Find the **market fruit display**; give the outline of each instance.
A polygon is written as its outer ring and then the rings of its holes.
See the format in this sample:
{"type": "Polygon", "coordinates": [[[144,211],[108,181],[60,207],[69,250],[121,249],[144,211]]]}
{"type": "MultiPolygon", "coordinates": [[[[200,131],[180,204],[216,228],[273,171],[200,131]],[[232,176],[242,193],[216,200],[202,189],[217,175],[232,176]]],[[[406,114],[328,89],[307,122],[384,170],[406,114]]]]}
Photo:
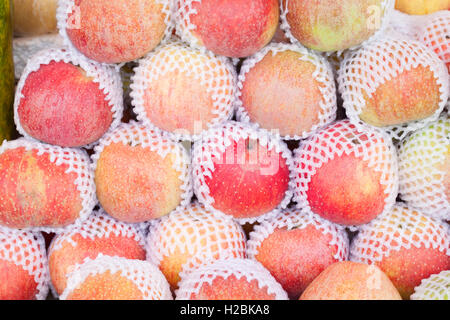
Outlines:
{"type": "Polygon", "coordinates": [[[450,25],[448,1],[344,0],[340,1],[272,0],[21,0],[17,0],[14,39],[10,19],[12,1],[0,1],[0,107],[0,300],[169,300],[166,314],[197,315],[196,300],[288,300],[304,306],[306,300],[449,300],[450,245],[449,166],[450,25]]]}

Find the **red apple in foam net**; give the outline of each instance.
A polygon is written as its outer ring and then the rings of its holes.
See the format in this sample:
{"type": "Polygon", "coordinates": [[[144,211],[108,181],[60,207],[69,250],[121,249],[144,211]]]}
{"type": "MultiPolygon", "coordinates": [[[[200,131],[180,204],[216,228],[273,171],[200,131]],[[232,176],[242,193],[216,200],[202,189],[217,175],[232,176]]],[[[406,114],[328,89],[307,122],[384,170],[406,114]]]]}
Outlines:
{"type": "Polygon", "coordinates": [[[209,131],[202,139],[194,144],[193,168],[194,190],[199,200],[216,210],[246,222],[255,221],[259,217],[269,213],[280,207],[288,204],[291,196],[289,188],[291,157],[290,152],[284,142],[270,135],[267,131],[259,130],[254,127],[230,121],[209,131]],[[216,149],[221,149],[218,153],[216,149]]]}
{"type": "Polygon", "coordinates": [[[295,197],[299,207],[307,206],[315,213],[332,222],[344,225],[361,225],[369,222],[393,206],[398,192],[397,154],[391,140],[380,131],[375,129],[359,130],[347,120],[335,123],[318,132],[308,140],[304,141],[296,152],[295,197]]]}
{"type": "Polygon", "coordinates": [[[100,66],[81,59],[76,58],[63,50],[47,50],[39,53],[28,62],[27,68],[33,68],[31,72],[25,71],[19,84],[20,95],[16,97],[15,105],[16,111],[16,124],[20,133],[27,135],[46,143],[67,147],[78,147],[94,143],[104,135],[112,125],[117,125],[115,119],[121,117],[123,102],[120,96],[122,92],[119,75],[110,68],[100,66]],[[95,77],[91,76],[93,71],[97,73],[95,77]]]}
{"type": "Polygon", "coordinates": [[[178,12],[180,21],[178,23],[179,32],[192,44],[203,46],[217,54],[237,58],[249,56],[253,54],[268,44],[275,34],[278,26],[279,16],[279,4],[277,0],[230,0],[226,1],[216,0],[178,0],[178,12]],[[188,12],[189,8],[196,10],[195,13],[188,12]],[[186,30],[191,27],[193,30],[186,30]]]}

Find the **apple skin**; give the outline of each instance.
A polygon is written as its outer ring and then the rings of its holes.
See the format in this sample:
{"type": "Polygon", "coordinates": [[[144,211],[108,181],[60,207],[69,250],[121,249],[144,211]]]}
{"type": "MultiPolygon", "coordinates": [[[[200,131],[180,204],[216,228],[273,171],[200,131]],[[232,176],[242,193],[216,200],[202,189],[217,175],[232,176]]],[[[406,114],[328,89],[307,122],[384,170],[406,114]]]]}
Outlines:
{"type": "MultiPolygon", "coordinates": [[[[196,28],[192,31],[194,35],[206,48],[219,55],[237,58],[247,57],[257,52],[270,42],[274,35],[278,26],[279,18],[279,5],[277,0],[230,0],[226,1],[216,0],[202,0],[192,2],[192,8],[198,11],[190,16],[190,21],[196,28]]],[[[184,0],[178,0],[183,4],[184,0]]]]}
{"type": "Polygon", "coordinates": [[[433,115],[439,107],[441,96],[439,86],[433,72],[427,67],[419,66],[410,70],[406,70],[378,87],[370,99],[365,93],[364,98],[366,102],[359,117],[365,122],[371,125],[379,127],[402,124],[413,121],[427,118],[433,115]]]}
{"type": "Polygon", "coordinates": [[[384,257],[382,261],[376,263],[377,266],[386,273],[398,290],[404,299],[409,299],[414,292],[415,287],[419,286],[422,280],[430,277],[431,275],[440,273],[441,271],[450,269],[450,257],[444,252],[438,250],[440,249],[427,248],[423,245],[418,248],[414,245],[409,249],[403,248],[399,251],[391,250],[388,257],[384,257]]]}
{"type": "Polygon", "coordinates": [[[113,113],[105,94],[93,79],[87,76],[84,70],[69,63],[52,61],[47,65],[41,65],[38,70],[29,74],[21,91],[22,97],[17,109],[20,123],[26,133],[34,138],[46,143],[66,147],[78,147],[92,143],[100,139],[109,128],[113,120],[113,113]]]}
{"type": "Polygon", "coordinates": [[[27,151],[22,147],[10,149],[0,155],[0,188],[2,192],[0,204],[0,224],[10,228],[49,227],[63,227],[73,223],[79,216],[82,206],[82,201],[74,181],[78,178],[75,172],[66,173],[69,167],[67,164],[57,165],[51,162],[49,154],[39,155],[36,150],[27,151]]]}
{"type": "MultiPolygon", "coordinates": [[[[133,238],[111,234],[107,237],[84,238],[80,234],[76,234],[69,239],[64,240],[59,249],[55,250],[53,244],[49,251],[49,269],[52,282],[55,289],[58,294],[62,294],[66,286],[67,276],[72,270],[76,264],[82,264],[85,258],[95,259],[100,253],[106,255],[113,256],[117,256],[129,259],[145,260],[146,256],[145,249],[133,238]],[[77,244],[74,247],[73,243],[77,244]]],[[[59,240],[57,235],[54,241],[59,240]]]]}
{"type": "Polygon", "coordinates": [[[235,218],[252,218],[260,216],[273,210],[282,202],[289,187],[289,169],[287,164],[281,153],[276,153],[275,150],[268,151],[266,147],[261,146],[259,142],[241,139],[236,142],[233,140],[232,144],[227,148],[222,156],[218,159],[214,159],[214,170],[211,177],[205,177],[205,182],[209,189],[210,195],[214,200],[213,207],[218,210],[235,218]],[[231,155],[234,159],[229,159],[231,155]]]}
{"type": "Polygon", "coordinates": [[[67,295],[66,300],[143,300],[144,296],[140,288],[133,282],[127,278],[116,273],[112,274],[109,270],[103,273],[88,276],[85,281],[67,295]]]}
{"type": "Polygon", "coordinates": [[[444,10],[450,10],[450,2],[447,0],[396,0],[396,9],[402,12],[412,15],[425,15],[433,13],[437,11],[444,10]]]}
{"type": "Polygon", "coordinates": [[[310,132],[314,125],[319,125],[319,118],[322,112],[320,105],[324,98],[320,90],[323,84],[318,82],[314,77],[317,68],[312,62],[299,60],[305,56],[296,52],[287,50],[273,55],[270,50],[267,55],[245,74],[245,80],[243,84],[241,100],[245,109],[249,116],[251,121],[257,123],[267,130],[277,129],[282,136],[303,136],[303,132],[310,132]]]}
{"type": "Polygon", "coordinates": [[[104,148],[99,158],[95,172],[95,179],[98,200],[107,213],[118,220],[130,223],[143,222],[159,218],[173,211],[180,203],[184,192],[181,188],[183,182],[180,178],[180,173],[172,167],[177,155],[170,153],[164,159],[155,151],[139,146],[131,146],[120,143],[112,143],[104,148]]]}
{"type": "Polygon", "coordinates": [[[373,167],[369,167],[368,162],[360,158],[354,156],[354,152],[348,155],[344,154],[327,162],[322,165],[312,177],[308,185],[307,198],[312,211],[326,219],[338,224],[347,225],[361,225],[369,222],[383,212],[385,205],[385,200],[388,195],[384,193],[385,188],[381,183],[381,173],[376,171],[373,167]]]}
{"type": "Polygon", "coordinates": [[[312,1],[306,0],[289,0],[288,7],[287,20],[291,28],[292,35],[302,44],[307,47],[319,51],[328,51],[326,52],[345,50],[356,46],[367,40],[376,33],[377,29],[375,25],[371,28],[372,10],[377,7],[381,10],[381,0],[343,0],[339,1],[331,0],[312,1]]]}
{"type": "Polygon", "coordinates": [[[288,294],[290,299],[298,299],[307,286],[327,267],[332,264],[339,261],[334,256],[338,250],[337,245],[329,245],[333,237],[329,234],[324,234],[313,225],[310,225],[305,228],[288,230],[277,228],[263,241],[258,249],[258,253],[255,257],[272,275],[282,286],[288,294]]]}
{"type": "Polygon", "coordinates": [[[0,259],[0,300],[34,300],[37,293],[37,284],[34,279],[34,276],[30,276],[21,266],[18,266],[12,262],[0,259]]]}
{"type": "Polygon", "coordinates": [[[269,294],[266,287],[260,288],[259,284],[257,280],[248,281],[244,276],[239,279],[234,275],[232,275],[225,279],[219,275],[210,283],[204,283],[197,294],[191,294],[190,299],[193,300],[275,300],[275,294],[269,294]]]}
{"type": "Polygon", "coordinates": [[[317,277],[307,288],[300,298],[300,300],[401,300],[401,296],[387,276],[377,267],[349,261],[335,263],[330,266],[317,277]]]}
{"type": "Polygon", "coordinates": [[[98,62],[112,64],[132,61],[142,57],[156,47],[163,38],[166,27],[162,4],[154,0],[75,0],[75,7],[79,9],[69,14],[68,21],[77,21],[81,25],[66,29],[68,37],[74,46],[87,57],[98,62]],[[79,14],[80,18],[75,17],[79,14]]]}

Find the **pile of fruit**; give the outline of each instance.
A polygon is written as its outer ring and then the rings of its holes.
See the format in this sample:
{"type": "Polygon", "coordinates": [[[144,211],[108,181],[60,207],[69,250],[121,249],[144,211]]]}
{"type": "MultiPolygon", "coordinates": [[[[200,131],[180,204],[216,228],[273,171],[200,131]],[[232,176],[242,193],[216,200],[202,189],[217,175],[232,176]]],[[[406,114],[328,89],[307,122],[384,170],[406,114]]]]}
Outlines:
{"type": "Polygon", "coordinates": [[[319,1],[297,0],[15,0],[15,34],[29,37],[14,40],[18,78],[13,109],[15,126],[21,138],[3,142],[0,148],[0,299],[159,299],[201,300],[264,299],[448,299],[450,295],[450,2],[446,0],[323,0],[319,1]],[[57,30],[60,34],[33,36],[57,30]]]}

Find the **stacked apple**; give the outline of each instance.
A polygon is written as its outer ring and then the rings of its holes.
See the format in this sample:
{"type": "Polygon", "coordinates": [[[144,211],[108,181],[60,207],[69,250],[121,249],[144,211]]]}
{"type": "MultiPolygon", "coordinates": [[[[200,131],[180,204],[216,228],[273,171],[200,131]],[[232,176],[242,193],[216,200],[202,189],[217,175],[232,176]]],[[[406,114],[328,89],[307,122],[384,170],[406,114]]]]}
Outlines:
{"type": "MultiPolygon", "coordinates": [[[[446,47],[437,45],[431,36],[419,40],[391,30],[394,0],[309,1],[305,0],[59,0],[57,12],[58,28],[64,40],[64,48],[43,50],[30,59],[18,84],[14,109],[17,129],[24,137],[2,144],[0,155],[0,299],[44,299],[48,290],[61,299],[318,299],[404,299],[424,297],[423,288],[433,285],[450,270],[449,187],[450,136],[447,106],[450,91],[446,47]],[[133,113],[124,114],[124,97],[119,69],[130,62],[136,65],[128,82],[133,113]],[[46,247],[42,233],[52,239],[46,247]],[[23,257],[33,257],[32,264],[23,257]]],[[[396,2],[399,9],[426,13],[436,7],[419,3],[396,2]]],[[[439,39],[449,38],[447,12],[439,12],[439,39]]]]}

